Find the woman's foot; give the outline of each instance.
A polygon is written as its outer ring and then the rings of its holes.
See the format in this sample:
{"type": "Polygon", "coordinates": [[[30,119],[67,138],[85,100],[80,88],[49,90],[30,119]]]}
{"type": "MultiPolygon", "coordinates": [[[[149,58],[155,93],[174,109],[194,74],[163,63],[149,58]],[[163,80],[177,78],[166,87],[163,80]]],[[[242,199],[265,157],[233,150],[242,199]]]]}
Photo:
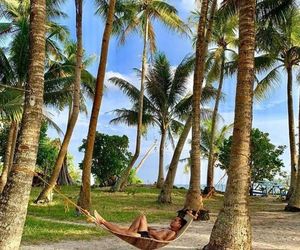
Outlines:
{"type": "Polygon", "coordinates": [[[101,216],[99,214],[96,210],[94,212],[94,216],[96,220],[95,223],[99,224],[103,224],[105,221],[105,219],[101,216]]]}

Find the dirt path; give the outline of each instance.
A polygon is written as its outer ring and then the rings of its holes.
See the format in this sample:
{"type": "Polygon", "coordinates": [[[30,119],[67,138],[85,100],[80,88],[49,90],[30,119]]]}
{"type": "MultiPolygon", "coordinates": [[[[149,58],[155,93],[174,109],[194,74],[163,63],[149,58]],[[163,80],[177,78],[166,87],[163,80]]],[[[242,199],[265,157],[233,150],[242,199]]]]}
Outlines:
{"type": "MultiPolygon", "coordinates": [[[[271,249],[278,250],[300,250],[300,213],[289,213],[278,211],[273,211],[271,212],[257,212],[252,216],[253,234],[253,248],[259,250],[271,249]]],[[[82,250],[98,250],[124,250],[137,249],[133,247],[113,236],[109,236],[99,240],[85,241],[67,241],[55,243],[31,246],[22,246],[20,250],[82,250]]],[[[163,249],[175,250],[200,249],[208,242],[210,233],[217,215],[212,213],[212,219],[207,222],[194,222],[185,234],[179,240],[174,242],[163,249]]],[[[156,226],[164,226],[158,224],[156,226]]]]}

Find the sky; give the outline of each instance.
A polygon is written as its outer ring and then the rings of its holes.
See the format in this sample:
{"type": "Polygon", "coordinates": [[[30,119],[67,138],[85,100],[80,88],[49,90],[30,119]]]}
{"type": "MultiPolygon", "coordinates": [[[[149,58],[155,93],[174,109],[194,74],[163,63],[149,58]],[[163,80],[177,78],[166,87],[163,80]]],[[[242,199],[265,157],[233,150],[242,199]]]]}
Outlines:
{"type": "MultiPolygon", "coordinates": [[[[119,45],[118,41],[114,38],[111,39],[108,58],[105,83],[107,87],[103,99],[98,122],[97,131],[112,135],[128,135],[130,142],[130,151],[134,153],[136,132],[136,127],[129,127],[125,125],[112,125],[108,122],[115,117],[111,111],[117,108],[130,108],[131,104],[128,98],[116,87],[107,81],[110,77],[115,76],[122,77],[139,87],[139,80],[134,73],[133,68],[141,68],[142,40],[138,35],[130,35],[124,45],[119,45]]],[[[264,101],[254,103],[254,110],[253,127],[257,128],[270,134],[271,142],[277,145],[288,145],[288,129],[286,95],[285,73],[282,72],[281,82],[269,95],[264,101]]],[[[90,66],[89,70],[96,76],[98,66],[103,28],[103,20],[99,17],[94,15],[96,8],[93,1],[84,1],[83,20],[83,45],[85,50],[88,55],[95,55],[97,59],[94,64],[90,66]]],[[[188,38],[171,32],[156,22],[155,29],[158,50],[166,54],[171,64],[176,67],[187,54],[193,53],[191,42],[188,38]]],[[[78,147],[82,144],[82,140],[87,137],[87,133],[92,102],[89,100],[87,103],[89,115],[80,114],[70,143],[69,150],[74,157],[76,165],[81,162],[83,158],[83,153],[78,152],[78,147]]],[[[233,122],[234,114],[234,105],[236,81],[236,76],[226,79],[224,85],[225,101],[221,102],[220,107],[220,112],[224,120],[225,125],[233,122]]],[[[154,149],[146,161],[137,175],[146,183],[152,183],[157,180],[158,168],[158,149],[154,149]]],[[[75,40],[75,13],[73,1],[69,1],[60,8],[67,13],[68,18],[59,21],[67,26],[70,31],[72,39],[75,40]]],[[[181,18],[186,21],[189,14],[195,7],[193,0],[171,0],[168,2],[176,7],[181,18]]],[[[159,141],[160,135],[157,128],[151,128],[143,139],[140,157],[136,164],[138,163],[156,139],[159,141]]],[[[53,114],[53,118],[60,127],[65,131],[67,123],[68,112],[65,110],[60,113],[54,110],[48,110],[53,114]]],[[[175,181],[175,184],[189,184],[189,175],[184,173],[182,163],[178,169],[175,181]]],[[[201,184],[204,184],[206,180],[206,170],[207,160],[201,160],[201,184]]],[[[165,165],[169,164],[173,153],[173,149],[168,142],[166,148],[165,165]]],[[[282,158],[285,164],[287,172],[289,170],[289,152],[287,148],[282,158]]],[[[189,155],[190,145],[186,144],[181,158],[185,158],[189,155]]],[[[218,182],[224,173],[218,169],[216,171],[215,182],[218,182]]],[[[47,133],[52,137],[59,137],[52,128],[47,133]]],[[[296,94],[294,99],[295,111],[297,110],[298,92],[295,91],[296,94]]],[[[225,184],[224,179],[221,183],[225,184]]]]}

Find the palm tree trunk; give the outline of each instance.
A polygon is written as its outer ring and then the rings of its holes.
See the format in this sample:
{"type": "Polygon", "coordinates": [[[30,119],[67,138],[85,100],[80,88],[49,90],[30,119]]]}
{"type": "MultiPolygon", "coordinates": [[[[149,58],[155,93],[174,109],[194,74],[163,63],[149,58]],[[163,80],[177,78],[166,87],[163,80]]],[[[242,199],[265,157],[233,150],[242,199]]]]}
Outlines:
{"type": "Polygon", "coordinates": [[[106,67],[108,52],[110,37],[111,35],[114,16],[116,0],[110,0],[108,10],[108,14],[104,31],[102,41],[101,54],[97,77],[96,82],[95,94],[94,99],[90,121],[89,128],[86,145],[85,154],[83,162],[82,179],[82,184],[80,192],[78,201],[78,205],[85,209],[89,210],[91,206],[91,195],[90,180],[92,160],[95,139],[97,123],[102,100],[104,86],[104,82],[106,67]]]}
{"type": "Polygon", "coordinates": [[[233,137],[230,156],[230,162],[228,172],[228,178],[226,190],[224,198],[224,207],[219,214],[212,231],[209,244],[203,249],[240,249],[247,250],[252,249],[251,243],[252,239],[252,235],[249,212],[249,206],[250,168],[249,164],[250,154],[250,138],[252,122],[253,89],[254,75],[254,61],[255,39],[255,14],[256,0],[241,0],[239,3],[239,33],[240,39],[237,83],[235,113],[233,137]]]}
{"type": "Polygon", "coordinates": [[[166,179],[163,186],[159,196],[158,197],[158,202],[163,203],[171,203],[172,201],[171,196],[174,182],[176,174],[178,164],[181,153],[187,138],[192,125],[192,116],[189,116],[187,120],[183,130],[177,143],[169,168],[166,179]]]}
{"type": "Polygon", "coordinates": [[[16,148],[15,160],[8,178],[8,181],[0,197],[0,249],[19,249],[26,216],[33,176],[32,173],[35,169],[39,140],[40,129],[42,118],[43,94],[44,83],[45,39],[46,0],[30,0],[30,43],[29,52],[30,56],[29,60],[28,81],[26,88],[24,109],[17,149],[16,148]]]}
{"type": "Polygon", "coordinates": [[[149,29],[149,17],[147,17],[144,29],[144,40],[143,49],[142,64],[141,81],[140,92],[139,101],[138,106],[139,104],[138,117],[137,131],[136,140],[136,145],[135,152],[128,166],[122,173],[120,177],[112,188],[111,191],[115,192],[124,190],[127,184],[128,178],[130,174],[130,172],[139,156],[140,152],[141,141],[142,127],[143,107],[144,89],[144,85],[146,73],[147,55],[147,45],[149,29]]]}
{"type": "Polygon", "coordinates": [[[57,181],[58,185],[72,185],[73,183],[72,177],[70,175],[68,169],[68,163],[67,156],[66,154],[64,161],[59,175],[57,181]]]}
{"type": "Polygon", "coordinates": [[[292,67],[288,67],[286,68],[287,72],[287,89],[288,109],[288,119],[289,133],[290,151],[291,171],[291,178],[290,185],[287,196],[288,201],[291,196],[295,188],[297,175],[296,162],[297,155],[296,151],[295,134],[294,121],[293,100],[292,86],[293,81],[292,74],[292,67]]]}
{"type": "Polygon", "coordinates": [[[6,185],[8,175],[10,171],[10,159],[12,158],[11,155],[14,155],[13,147],[13,143],[15,131],[17,131],[17,123],[13,121],[12,121],[10,125],[10,127],[7,142],[5,156],[4,161],[2,174],[0,178],[0,192],[1,194],[3,190],[5,185],[6,185]]]}
{"type": "Polygon", "coordinates": [[[207,194],[212,190],[214,189],[214,162],[215,164],[214,156],[215,152],[214,151],[214,144],[216,129],[216,121],[218,112],[219,104],[221,96],[223,83],[224,75],[225,54],[225,49],[224,49],[222,57],[221,67],[219,83],[215,104],[212,116],[211,134],[210,138],[209,153],[208,161],[207,178],[207,185],[204,191],[205,194],[207,194]]]}
{"type": "MultiPolygon", "coordinates": [[[[293,193],[288,202],[288,204],[285,208],[286,211],[299,212],[300,212],[300,155],[298,155],[298,171],[296,184],[295,189],[293,193]]],[[[299,105],[298,124],[298,134],[300,134],[300,95],[299,97],[299,105]]],[[[300,136],[298,139],[299,140],[298,149],[300,153],[300,136]]]]}
{"type": "Polygon", "coordinates": [[[68,123],[67,129],[53,170],[52,174],[48,183],[44,188],[38,197],[35,201],[35,203],[39,203],[50,202],[51,200],[53,188],[55,187],[58,177],[61,171],[62,166],[67,153],[69,144],[79,115],[80,95],[81,74],[82,66],[82,56],[83,52],[82,43],[82,0],[75,0],[76,10],[76,23],[77,45],[76,59],[75,76],[75,80],[73,90],[73,100],[72,113],[68,123]]]}
{"type": "Polygon", "coordinates": [[[165,144],[166,140],[167,132],[165,128],[162,128],[161,134],[161,138],[159,154],[159,173],[158,175],[156,187],[161,189],[164,183],[164,154],[165,144]]]}
{"type": "Polygon", "coordinates": [[[202,198],[200,188],[200,103],[202,91],[202,87],[204,78],[205,64],[205,59],[207,54],[208,44],[210,40],[214,17],[217,4],[217,0],[213,0],[211,7],[208,28],[205,34],[206,21],[208,13],[208,0],[203,0],[201,6],[201,12],[198,27],[198,31],[196,49],[196,60],[194,76],[193,96],[192,107],[193,111],[192,128],[192,142],[191,165],[191,169],[190,186],[186,196],[184,207],[190,209],[197,211],[203,207],[202,198]]]}

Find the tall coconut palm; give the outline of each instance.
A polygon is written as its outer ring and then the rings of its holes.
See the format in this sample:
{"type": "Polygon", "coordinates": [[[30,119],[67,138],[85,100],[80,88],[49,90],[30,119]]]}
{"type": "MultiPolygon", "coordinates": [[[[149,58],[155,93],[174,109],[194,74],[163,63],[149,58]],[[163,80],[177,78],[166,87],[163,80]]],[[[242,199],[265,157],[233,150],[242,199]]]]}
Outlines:
{"type": "Polygon", "coordinates": [[[91,206],[91,193],[90,180],[92,160],[96,130],[98,120],[99,112],[102,100],[104,86],[104,82],[108,52],[110,38],[112,32],[116,0],[110,0],[107,12],[107,18],[105,27],[102,39],[101,49],[101,53],[97,76],[94,100],[91,114],[85,152],[83,163],[82,184],[78,200],[78,205],[82,207],[83,209],[90,210],[91,206]]]}
{"type": "MultiPolygon", "coordinates": [[[[270,72],[260,81],[255,90],[256,97],[260,99],[265,96],[269,89],[275,87],[274,82],[278,82],[279,76],[279,68],[284,68],[287,73],[288,118],[290,148],[291,174],[291,183],[288,195],[289,198],[291,194],[296,181],[296,148],[295,144],[294,119],[292,103],[292,83],[293,73],[292,68],[297,65],[297,48],[299,45],[299,38],[297,30],[298,18],[299,14],[297,14],[297,1],[293,0],[258,0],[256,6],[257,36],[257,48],[261,50],[262,53],[268,53],[265,55],[259,55],[255,63],[258,73],[265,72],[267,68],[271,68],[270,72]]],[[[238,7],[238,2],[235,0],[228,0],[224,2],[223,14],[228,16],[236,14],[238,7]]]]}
{"type": "Polygon", "coordinates": [[[200,17],[197,28],[196,56],[195,68],[194,73],[193,95],[192,110],[192,137],[191,160],[191,172],[189,189],[187,193],[185,202],[184,207],[190,209],[197,211],[202,208],[203,204],[200,189],[200,103],[205,70],[205,61],[207,53],[208,48],[208,44],[211,38],[211,35],[215,13],[217,6],[217,1],[213,0],[210,7],[210,12],[209,9],[209,5],[208,1],[204,0],[201,3],[200,17]],[[209,20],[207,23],[207,18],[209,20]]]}
{"type": "Polygon", "coordinates": [[[37,152],[37,147],[39,139],[39,133],[42,117],[44,71],[45,63],[45,39],[46,31],[45,27],[46,15],[46,4],[45,0],[31,0],[30,11],[30,36],[29,59],[28,85],[26,89],[24,110],[15,160],[12,169],[10,173],[8,182],[0,196],[0,249],[18,249],[20,244],[26,216],[33,175],[32,174],[35,168],[37,152]]]}
{"type": "MultiPolygon", "coordinates": [[[[300,154],[298,157],[298,168],[297,179],[294,192],[293,193],[291,196],[287,205],[285,208],[286,211],[299,212],[300,212],[300,154]]],[[[298,120],[298,133],[300,133],[300,97],[299,95],[299,100],[298,113],[299,111],[298,120]]],[[[300,137],[298,138],[299,142],[298,147],[299,153],[300,151],[300,137]]]]}
{"type": "MultiPolygon", "coordinates": [[[[178,105],[187,93],[187,81],[193,67],[193,61],[186,57],[178,66],[173,75],[170,63],[164,54],[159,53],[155,56],[153,65],[146,76],[145,86],[146,94],[144,97],[144,126],[151,124],[159,127],[161,136],[159,154],[159,170],[157,182],[157,187],[160,187],[164,181],[164,152],[166,140],[168,135],[173,142],[172,133],[172,129],[176,130],[183,125],[176,119],[178,116],[178,105]]],[[[119,116],[112,120],[113,123],[124,122],[131,125],[136,125],[138,120],[138,96],[140,95],[140,91],[131,84],[122,79],[114,77],[110,79],[111,82],[118,86],[131,98],[134,103],[133,109],[119,109],[114,112],[119,116]]]]}
{"type": "MultiPolygon", "coordinates": [[[[129,174],[140,153],[142,126],[143,103],[144,89],[144,84],[146,72],[146,67],[148,52],[148,46],[151,52],[156,51],[155,35],[153,23],[155,20],[161,22],[170,29],[183,33],[186,33],[186,27],[177,14],[177,10],[172,6],[168,4],[165,0],[135,0],[129,1],[129,5],[133,12],[131,19],[126,16],[127,20],[125,20],[125,28],[123,33],[121,36],[121,42],[124,42],[127,34],[134,31],[138,31],[143,37],[143,50],[142,57],[141,76],[140,95],[138,107],[139,107],[137,129],[135,152],[128,167],[123,172],[121,176],[117,181],[115,185],[112,189],[112,191],[118,191],[125,188],[129,174]]],[[[161,187],[163,175],[161,176],[157,185],[161,187]]],[[[124,8],[128,8],[126,4],[124,8]]]]}
{"type": "MultiPolygon", "coordinates": [[[[297,161],[297,154],[295,138],[294,118],[293,101],[293,69],[299,65],[300,61],[300,44],[299,27],[300,15],[299,10],[295,7],[289,9],[285,14],[285,20],[276,24],[271,24],[265,28],[259,30],[257,37],[259,46],[262,50],[268,52],[267,56],[273,61],[272,68],[269,73],[269,75],[273,75],[279,78],[279,69],[283,68],[287,75],[288,123],[289,133],[290,151],[291,173],[291,179],[290,188],[288,194],[288,198],[292,193],[296,185],[297,161]],[[268,42],[272,41],[272,47],[264,40],[268,38],[268,42]]],[[[264,81],[262,84],[258,85],[257,90],[262,93],[266,92],[273,86],[264,81]]]]}
{"type": "Polygon", "coordinates": [[[248,197],[250,181],[250,168],[249,164],[250,148],[250,137],[252,122],[253,87],[254,79],[254,61],[255,39],[255,14],[256,0],[241,0],[239,3],[239,41],[240,39],[239,51],[237,85],[233,136],[233,140],[230,157],[230,164],[228,172],[228,178],[224,202],[224,207],[219,214],[212,231],[209,244],[204,249],[252,249],[251,242],[252,238],[249,211],[248,205],[249,201],[248,197]]]}
{"type": "Polygon", "coordinates": [[[227,57],[231,54],[235,55],[235,51],[230,48],[237,43],[236,33],[235,31],[237,23],[237,18],[234,16],[225,20],[222,16],[217,14],[215,20],[213,28],[212,37],[212,43],[217,44],[217,47],[211,50],[208,57],[208,64],[213,64],[207,69],[209,72],[207,78],[208,82],[218,80],[218,92],[215,103],[212,118],[210,134],[210,140],[208,160],[207,177],[206,187],[203,193],[209,193],[214,187],[214,148],[214,144],[216,133],[217,115],[219,107],[223,85],[225,72],[225,65],[228,61],[227,57]]]}
{"type": "Polygon", "coordinates": [[[80,108],[80,88],[81,82],[82,60],[83,55],[82,40],[82,0],[75,0],[76,16],[76,29],[77,43],[76,58],[75,73],[73,86],[72,110],[69,118],[66,132],[57,158],[54,167],[52,174],[47,186],[43,189],[41,193],[37,199],[36,202],[45,200],[49,201],[49,195],[52,191],[56,183],[58,177],[60,173],[64,160],[66,156],[70,140],[79,114],[80,108]]]}

